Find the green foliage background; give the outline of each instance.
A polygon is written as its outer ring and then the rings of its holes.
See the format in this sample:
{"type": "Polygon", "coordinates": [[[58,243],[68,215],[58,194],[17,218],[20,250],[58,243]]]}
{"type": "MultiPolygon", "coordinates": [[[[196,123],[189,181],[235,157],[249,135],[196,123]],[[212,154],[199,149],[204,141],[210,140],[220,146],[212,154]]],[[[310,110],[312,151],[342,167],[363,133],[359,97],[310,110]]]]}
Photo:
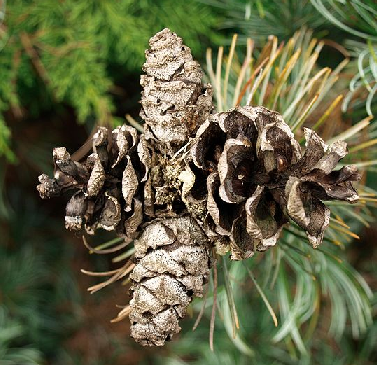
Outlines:
{"type": "MultiPolygon", "coordinates": [[[[344,240],[342,249],[325,241],[320,251],[312,251],[295,228],[286,235],[279,248],[257,256],[245,264],[235,265],[222,258],[219,264],[219,286],[214,353],[209,349],[208,336],[213,294],[209,292],[202,321],[195,333],[190,330],[196,318],[185,319],[180,337],[164,349],[142,349],[129,338],[128,323],[107,324],[117,313],[116,305],[128,302],[127,289],[120,284],[89,297],[85,290],[95,280],[81,276],[79,269],[106,270],[114,267],[109,257],[91,257],[77,238],[63,231],[64,202],[41,202],[35,190],[38,174],[51,171],[51,148],[63,144],[72,152],[77,150],[97,124],[112,125],[123,122],[126,112],[137,118],[140,98],[139,77],[149,37],[166,26],[178,33],[191,48],[196,58],[204,65],[206,48],[230,44],[233,32],[239,33],[239,45],[246,44],[249,37],[253,38],[257,54],[270,34],[274,34],[283,42],[303,27],[312,29],[313,35],[351,55],[350,62],[340,75],[340,90],[344,90],[343,115],[349,126],[376,112],[377,68],[376,46],[377,32],[377,7],[375,1],[343,0],[189,0],[185,1],[165,0],[59,0],[0,0],[0,330],[0,365],[59,364],[91,365],[110,364],[307,364],[373,364],[377,362],[377,268],[376,230],[371,221],[374,207],[345,216],[346,221],[363,239],[357,242],[344,240]],[[275,328],[266,304],[267,300],[278,315],[279,327],[275,328]],[[241,327],[234,337],[234,313],[230,308],[235,304],[241,327]]],[[[321,68],[339,64],[339,53],[328,46],[319,58],[321,68]]],[[[377,136],[374,120],[367,134],[372,142],[377,136]]],[[[374,163],[368,167],[368,178],[374,189],[374,163]]],[[[200,310],[203,301],[197,300],[192,307],[194,318],[200,310]]],[[[371,145],[367,156],[375,162],[376,149],[371,145]]],[[[295,84],[298,74],[292,73],[289,83],[295,84]]],[[[233,89],[228,87],[229,101],[233,89]]],[[[99,243],[107,237],[97,237],[99,243]]],[[[241,59],[242,51],[235,54],[241,59]]]]}

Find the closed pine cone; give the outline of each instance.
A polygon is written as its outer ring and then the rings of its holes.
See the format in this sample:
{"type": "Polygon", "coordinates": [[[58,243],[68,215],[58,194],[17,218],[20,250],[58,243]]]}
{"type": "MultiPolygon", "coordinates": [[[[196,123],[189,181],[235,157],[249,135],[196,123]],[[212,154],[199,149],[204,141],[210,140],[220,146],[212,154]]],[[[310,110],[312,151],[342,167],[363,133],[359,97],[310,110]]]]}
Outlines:
{"type": "Polygon", "coordinates": [[[133,298],[130,303],[131,336],[139,343],[150,346],[156,345],[161,346],[175,334],[180,331],[179,320],[185,316],[187,307],[194,296],[199,297],[203,296],[203,286],[207,281],[210,267],[209,242],[203,231],[191,217],[187,216],[157,220],[146,226],[140,238],[135,241],[135,256],[137,263],[131,275],[133,298]]]}

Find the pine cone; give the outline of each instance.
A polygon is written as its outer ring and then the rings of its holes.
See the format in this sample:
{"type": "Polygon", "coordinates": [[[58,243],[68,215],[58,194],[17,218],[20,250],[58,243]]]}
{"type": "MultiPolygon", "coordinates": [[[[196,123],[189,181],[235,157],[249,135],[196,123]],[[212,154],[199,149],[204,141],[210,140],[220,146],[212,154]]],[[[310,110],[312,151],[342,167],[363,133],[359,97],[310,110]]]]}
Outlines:
{"type": "Polygon", "coordinates": [[[166,153],[171,155],[187,142],[189,138],[205,120],[213,109],[212,100],[212,90],[209,84],[203,85],[202,80],[203,75],[199,64],[193,60],[190,49],[182,43],[182,39],[166,28],[155,35],[149,40],[150,49],[146,51],[146,61],[142,68],[147,74],[141,76],[141,84],[143,88],[141,103],[142,107],[141,116],[145,121],[150,130],[146,137],[158,140],[156,147],[162,150],[166,149],[166,153]]]}
{"type": "Polygon", "coordinates": [[[138,261],[131,275],[133,298],[130,303],[131,311],[130,315],[131,327],[131,335],[135,340],[143,345],[154,346],[161,346],[175,334],[180,331],[179,319],[185,316],[187,307],[194,296],[201,297],[203,293],[203,286],[207,281],[210,266],[209,243],[207,238],[194,219],[188,216],[182,216],[178,218],[172,218],[154,221],[145,228],[139,239],[135,241],[135,257],[138,261]]]}
{"type": "Polygon", "coordinates": [[[321,200],[345,200],[351,202],[357,201],[358,196],[351,182],[359,180],[359,175],[355,166],[346,166],[337,171],[332,171],[340,160],[346,155],[346,142],[339,141],[327,146],[315,132],[305,128],[306,147],[304,153],[290,129],[279,114],[262,107],[239,107],[229,111],[213,115],[198,130],[196,142],[192,149],[192,157],[194,164],[206,174],[208,195],[206,201],[208,213],[207,226],[212,227],[216,234],[229,237],[231,241],[232,258],[238,260],[252,256],[255,250],[264,250],[276,243],[281,233],[283,225],[290,218],[306,231],[311,244],[316,247],[321,243],[325,229],[329,222],[330,212],[321,200]]]}
{"type": "Polygon", "coordinates": [[[64,147],[54,148],[53,154],[55,170],[53,179],[44,174],[39,177],[40,184],[37,188],[41,197],[45,199],[65,194],[71,196],[66,207],[65,225],[67,229],[79,231],[85,230],[88,234],[93,234],[98,227],[109,231],[116,230],[119,235],[134,237],[135,233],[143,219],[142,203],[143,199],[143,192],[140,186],[148,179],[150,164],[150,148],[143,137],[139,138],[135,129],[129,126],[115,128],[110,135],[106,127],[100,127],[93,137],[93,153],[89,155],[83,163],[72,161],[71,156],[64,147]]]}

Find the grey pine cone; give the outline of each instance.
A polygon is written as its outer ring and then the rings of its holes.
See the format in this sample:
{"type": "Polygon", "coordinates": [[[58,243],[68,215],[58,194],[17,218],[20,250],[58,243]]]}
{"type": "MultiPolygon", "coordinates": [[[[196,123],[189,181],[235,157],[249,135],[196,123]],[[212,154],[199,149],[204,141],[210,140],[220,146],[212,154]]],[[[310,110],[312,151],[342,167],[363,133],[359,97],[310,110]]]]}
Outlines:
{"type": "Polygon", "coordinates": [[[202,83],[203,74],[200,66],[192,57],[190,48],[184,45],[180,37],[166,28],[149,39],[150,49],[146,51],[146,61],[142,67],[146,74],[141,76],[141,84],[143,88],[141,103],[142,107],[141,116],[144,120],[149,130],[148,137],[156,139],[158,143],[157,148],[166,150],[167,154],[172,154],[187,142],[189,138],[205,120],[213,109],[211,85],[202,83]]]}
{"type": "Polygon", "coordinates": [[[209,274],[210,265],[209,242],[206,236],[194,219],[188,216],[156,220],[146,226],[139,239],[135,241],[135,256],[137,263],[131,275],[133,296],[130,305],[131,336],[139,343],[150,346],[156,345],[161,346],[175,334],[180,331],[179,320],[185,316],[187,307],[194,296],[199,297],[203,296],[203,286],[206,282],[209,274]]]}

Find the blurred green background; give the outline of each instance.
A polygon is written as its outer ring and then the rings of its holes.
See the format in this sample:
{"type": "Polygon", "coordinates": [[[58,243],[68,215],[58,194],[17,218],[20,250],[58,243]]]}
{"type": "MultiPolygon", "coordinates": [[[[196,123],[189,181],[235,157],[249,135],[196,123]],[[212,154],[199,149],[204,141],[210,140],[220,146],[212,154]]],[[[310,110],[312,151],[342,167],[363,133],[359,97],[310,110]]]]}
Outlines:
{"type": "MultiPolygon", "coordinates": [[[[129,300],[127,287],[117,283],[93,295],[86,291],[96,280],[81,274],[80,269],[103,271],[116,267],[109,255],[89,255],[80,238],[64,230],[64,201],[41,201],[35,188],[39,173],[52,173],[52,147],[65,145],[71,153],[79,149],[97,125],[113,126],[125,122],[126,113],[138,120],[140,92],[139,78],[149,37],[166,26],[182,37],[211,79],[212,56],[205,50],[211,46],[215,69],[217,46],[224,46],[229,53],[233,33],[239,34],[234,66],[228,80],[228,101],[232,99],[240,67],[249,38],[253,39],[255,59],[261,56],[271,34],[287,46],[298,47],[309,55],[313,49],[311,39],[320,40],[324,50],[314,58],[300,58],[301,69],[310,71],[328,67],[337,70],[334,80],[326,79],[329,91],[307,123],[312,126],[328,111],[331,116],[322,126],[322,133],[329,136],[346,131],[377,112],[377,3],[373,0],[124,0],[0,0],[0,365],[50,364],[55,365],[200,364],[377,364],[377,229],[373,220],[375,214],[374,201],[377,129],[374,119],[351,143],[354,153],[351,162],[361,161],[364,189],[371,197],[366,206],[345,211],[342,206],[333,208],[361,239],[353,240],[343,232],[332,230],[318,252],[311,250],[296,229],[286,233],[279,248],[257,255],[244,264],[233,265],[224,257],[219,263],[219,293],[213,352],[209,349],[208,338],[213,294],[209,293],[202,321],[193,333],[192,328],[203,301],[195,300],[190,310],[191,316],[182,321],[183,332],[165,348],[142,348],[129,339],[129,322],[109,323],[119,310],[115,305],[125,305],[129,300]],[[275,328],[269,312],[269,305],[277,314],[279,325],[275,328]],[[234,335],[235,306],[241,329],[234,335]],[[339,93],[344,98],[330,110],[331,103],[339,93]],[[345,58],[350,61],[339,70],[338,66],[345,58]]],[[[271,70],[270,82],[262,83],[256,95],[262,100],[279,74],[275,66],[271,70]]],[[[305,76],[294,69],[282,90],[298,85],[305,76]]],[[[281,91],[278,106],[283,114],[289,100],[281,91]]],[[[289,60],[282,57],[279,62],[282,70],[289,60]]],[[[108,237],[95,237],[98,244],[108,237]]]]}

